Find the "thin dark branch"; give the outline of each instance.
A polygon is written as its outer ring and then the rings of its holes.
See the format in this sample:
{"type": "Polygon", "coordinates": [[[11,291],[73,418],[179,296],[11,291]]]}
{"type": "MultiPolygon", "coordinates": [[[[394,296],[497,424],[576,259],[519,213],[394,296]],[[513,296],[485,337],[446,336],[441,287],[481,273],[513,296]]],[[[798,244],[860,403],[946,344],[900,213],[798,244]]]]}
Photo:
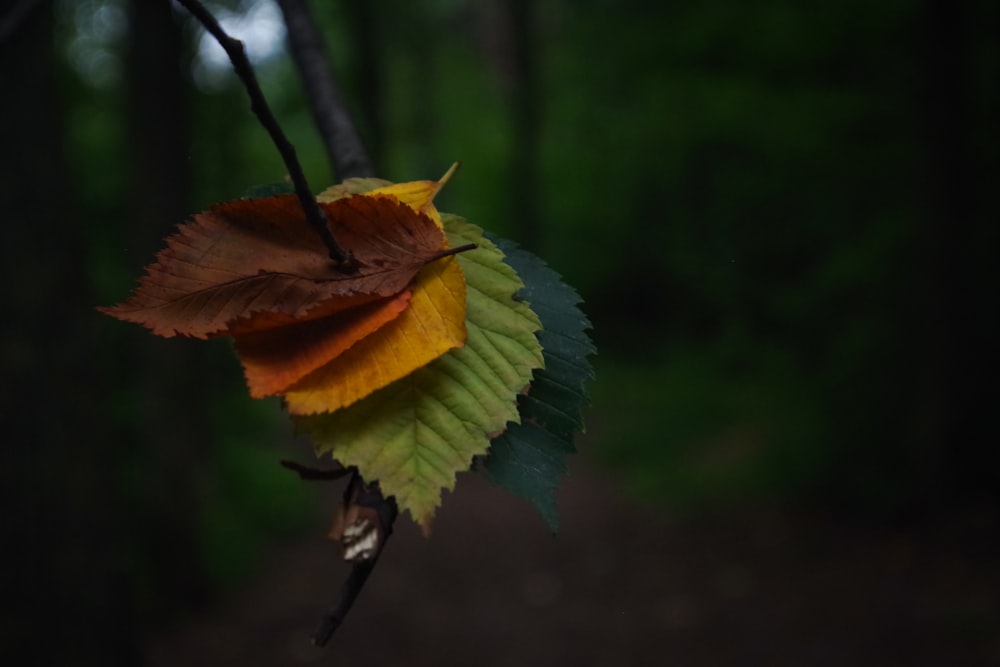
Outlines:
{"type": "Polygon", "coordinates": [[[197,0],[176,0],[182,5],[212,34],[228,55],[251,100],[251,108],[270,135],[284,161],[308,221],[321,237],[331,257],[345,273],[357,270],[353,256],[337,242],[328,226],[325,214],[318,204],[308,185],[293,146],[284,134],[271,111],[261,90],[241,41],[229,36],[210,12],[197,0]]]}
{"type": "Polygon", "coordinates": [[[324,469],[311,468],[290,460],[281,460],[280,465],[287,469],[297,473],[302,480],[335,480],[340,478],[351,472],[352,469],[343,467],[339,464],[332,468],[324,469]]]}
{"type": "Polygon", "coordinates": [[[338,603],[326,612],[312,638],[313,643],[320,647],[325,646],[330,640],[346,616],[375,566],[378,560],[377,556],[370,560],[353,564],[349,576],[342,586],[338,603]]]}
{"type": "Polygon", "coordinates": [[[535,29],[537,9],[535,0],[509,0],[505,3],[508,11],[513,51],[513,79],[509,94],[510,98],[511,141],[510,182],[517,206],[517,214],[514,218],[518,243],[530,250],[537,250],[540,226],[538,214],[539,208],[539,110],[537,44],[535,29]]]}
{"type": "Polygon", "coordinates": [[[285,19],[290,49],[301,74],[311,110],[336,175],[341,180],[353,177],[374,177],[374,169],[370,158],[351,119],[330,64],[330,58],[324,47],[322,38],[305,0],[277,0],[285,19]]]}

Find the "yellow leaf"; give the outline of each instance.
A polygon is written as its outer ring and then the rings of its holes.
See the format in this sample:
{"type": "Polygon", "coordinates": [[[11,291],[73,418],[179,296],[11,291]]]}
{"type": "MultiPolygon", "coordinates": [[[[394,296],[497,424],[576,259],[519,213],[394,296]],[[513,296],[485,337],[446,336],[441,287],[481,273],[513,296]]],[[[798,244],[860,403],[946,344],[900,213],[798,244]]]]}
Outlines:
{"type": "Polygon", "coordinates": [[[409,206],[414,210],[427,216],[443,229],[443,224],[439,213],[433,204],[434,197],[450,179],[460,165],[456,161],[438,181],[424,180],[393,184],[377,179],[352,179],[323,191],[317,198],[321,203],[352,195],[370,196],[379,195],[390,195],[396,197],[400,202],[409,206]]]}
{"type": "Polygon", "coordinates": [[[428,265],[419,273],[413,286],[410,304],[401,314],[354,344],[328,364],[311,373],[284,392],[288,411],[293,414],[303,415],[334,411],[347,406],[424,366],[450,350],[465,345],[466,282],[461,267],[454,257],[448,257],[428,265]]]}

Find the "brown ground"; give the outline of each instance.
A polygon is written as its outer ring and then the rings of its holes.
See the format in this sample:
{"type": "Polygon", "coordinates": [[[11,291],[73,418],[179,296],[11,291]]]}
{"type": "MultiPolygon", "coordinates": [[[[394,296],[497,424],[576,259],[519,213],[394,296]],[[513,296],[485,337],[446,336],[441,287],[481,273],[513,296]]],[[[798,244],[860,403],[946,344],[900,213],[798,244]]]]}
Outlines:
{"type": "Polygon", "coordinates": [[[911,666],[1000,665],[1000,567],[995,554],[970,547],[968,536],[976,534],[976,518],[913,532],[866,531],[787,510],[747,509],[713,518],[675,520],[628,503],[608,479],[579,462],[561,496],[562,531],[554,539],[527,506],[472,475],[461,476],[456,493],[446,497],[430,540],[424,540],[408,519],[403,520],[351,614],[326,649],[312,648],[308,638],[348,570],[334,560],[335,546],[318,538],[279,551],[260,580],[207,614],[148,643],[151,667],[323,665],[408,666],[746,665],[791,666],[911,666]]]}

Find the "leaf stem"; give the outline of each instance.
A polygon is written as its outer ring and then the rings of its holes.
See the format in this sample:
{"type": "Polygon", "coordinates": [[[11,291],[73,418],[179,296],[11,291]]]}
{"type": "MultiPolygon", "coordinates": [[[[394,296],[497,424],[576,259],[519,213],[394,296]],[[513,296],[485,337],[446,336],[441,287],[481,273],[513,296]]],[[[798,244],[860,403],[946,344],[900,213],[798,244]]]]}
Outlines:
{"type": "Polygon", "coordinates": [[[459,246],[445,249],[433,256],[428,261],[428,263],[464,252],[477,249],[478,245],[474,243],[469,243],[459,246]]]}
{"type": "Polygon", "coordinates": [[[309,187],[293,146],[283,132],[268,105],[260,87],[241,41],[229,36],[214,17],[199,0],[177,0],[218,42],[227,54],[251,101],[251,109],[269,134],[284,161],[308,222],[320,236],[331,257],[344,273],[356,272],[357,266],[353,256],[338,243],[328,226],[325,214],[317,202],[309,187]]]}

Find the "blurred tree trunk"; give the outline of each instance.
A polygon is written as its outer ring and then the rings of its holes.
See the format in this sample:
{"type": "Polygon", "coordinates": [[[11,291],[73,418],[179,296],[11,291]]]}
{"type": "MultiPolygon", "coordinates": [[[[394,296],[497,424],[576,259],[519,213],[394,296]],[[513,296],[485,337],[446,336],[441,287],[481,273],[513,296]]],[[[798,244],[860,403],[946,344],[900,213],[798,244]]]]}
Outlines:
{"type": "Polygon", "coordinates": [[[534,252],[540,252],[539,243],[540,236],[538,208],[539,151],[538,146],[538,98],[537,53],[535,31],[535,3],[530,0],[507,0],[507,9],[510,23],[512,54],[512,83],[511,98],[512,144],[510,181],[515,207],[511,212],[516,225],[514,235],[518,242],[534,252]]]}
{"type": "Polygon", "coordinates": [[[929,474],[938,477],[938,491],[957,492],[966,497],[1000,496],[1000,458],[997,447],[982,440],[992,429],[991,415],[996,405],[993,375],[988,371],[996,330],[996,261],[985,253],[983,227],[987,223],[977,177],[981,169],[974,146],[985,131],[975,125],[976,91],[974,84],[973,30],[978,3],[955,3],[944,0],[927,0],[923,6],[921,39],[925,77],[920,108],[924,109],[925,163],[923,188],[926,217],[921,255],[928,261],[918,274],[926,277],[922,329],[926,334],[921,408],[923,449],[929,474]]]}
{"type": "MultiPolygon", "coordinates": [[[[444,132],[438,116],[437,106],[440,98],[441,74],[435,57],[436,45],[428,38],[429,20],[415,3],[396,1],[389,3],[387,9],[397,18],[386,27],[396,33],[390,36],[401,48],[409,69],[406,79],[409,90],[401,97],[412,101],[404,120],[403,134],[412,146],[413,154],[411,169],[413,174],[434,174],[441,167],[436,154],[444,132]]],[[[409,174],[395,174],[387,176],[392,180],[407,180],[409,174]]]]}
{"type": "Polygon", "coordinates": [[[358,84],[358,99],[361,116],[357,121],[368,151],[377,173],[384,162],[384,128],[385,124],[382,97],[382,85],[383,48],[379,38],[377,4],[367,2],[346,2],[344,8],[348,13],[356,60],[356,80],[358,84]]]}
{"type": "MultiPolygon", "coordinates": [[[[200,565],[197,542],[199,509],[203,498],[200,481],[212,460],[212,432],[208,397],[212,390],[213,349],[180,341],[164,341],[135,331],[129,351],[139,414],[129,439],[134,441],[135,470],[141,478],[138,509],[133,516],[153,590],[152,613],[166,616],[180,609],[200,607],[208,600],[207,578],[200,565]]],[[[180,26],[169,1],[130,0],[128,6],[129,40],[126,51],[127,122],[128,138],[128,213],[122,223],[122,238],[127,240],[133,256],[146,264],[163,244],[162,239],[191,213],[189,150],[190,140],[189,105],[191,96],[188,55],[180,26]]],[[[137,276],[140,267],[130,267],[137,276]]]]}
{"type": "Polygon", "coordinates": [[[137,665],[139,661],[133,610],[124,572],[124,547],[113,475],[117,449],[106,419],[94,305],[85,270],[86,229],[76,208],[63,148],[65,134],[64,101],[58,95],[53,3],[41,3],[0,45],[0,78],[4,83],[5,102],[0,105],[0,122],[5,129],[4,147],[0,154],[0,207],[5,235],[0,250],[4,286],[0,302],[5,321],[2,351],[5,440],[2,488],[10,496],[4,504],[4,536],[8,558],[4,568],[4,605],[7,610],[0,636],[9,663],[90,666],[137,665]]]}

